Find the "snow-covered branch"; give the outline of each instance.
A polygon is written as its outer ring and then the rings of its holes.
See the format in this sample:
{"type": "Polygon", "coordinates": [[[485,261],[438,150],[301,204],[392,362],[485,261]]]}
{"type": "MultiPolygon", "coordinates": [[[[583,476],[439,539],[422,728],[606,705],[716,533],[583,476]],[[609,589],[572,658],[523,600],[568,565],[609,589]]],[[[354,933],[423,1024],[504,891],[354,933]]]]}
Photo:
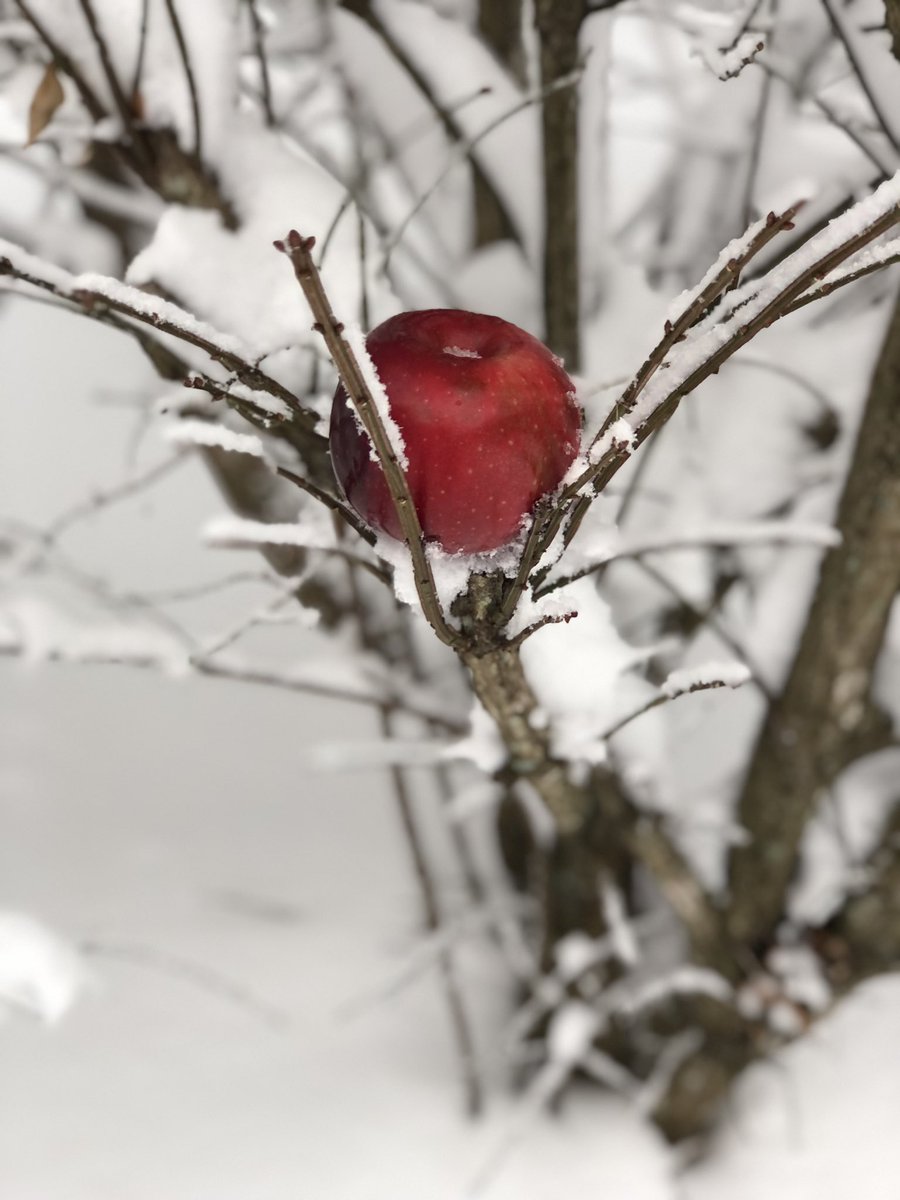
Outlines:
{"type": "Polygon", "coordinates": [[[316,321],[316,328],[326,342],[343,384],[367,432],[384,473],[413,564],[415,585],[425,615],[440,640],[451,646],[457,642],[457,636],[447,623],[439,602],[431,564],[425,550],[424,537],[404,473],[402,439],[388,431],[395,429],[386,395],[360,337],[352,347],[344,327],[335,316],[311,254],[316,239],[306,238],[292,229],[283,241],[276,244],[290,259],[296,276],[316,321]]]}
{"type": "Polygon", "coordinates": [[[252,352],[238,337],[218,330],[177,305],[112,278],[92,273],[77,276],[29,254],[14,244],[0,239],[0,277],[7,276],[49,293],[88,315],[102,318],[108,311],[124,316],[203,351],[210,359],[222,365],[256,393],[268,394],[272,399],[267,403],[273,423],[290,417],[311,431],[316,419],[292,392],[253,362],[252,352]]]}

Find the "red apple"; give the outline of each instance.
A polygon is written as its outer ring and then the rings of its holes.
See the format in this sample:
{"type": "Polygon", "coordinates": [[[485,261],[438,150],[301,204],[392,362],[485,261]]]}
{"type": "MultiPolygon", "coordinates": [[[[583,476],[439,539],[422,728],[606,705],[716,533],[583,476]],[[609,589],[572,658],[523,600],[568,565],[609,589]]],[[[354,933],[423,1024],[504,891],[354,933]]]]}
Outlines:
{"type": "MultiPolygon", "coordinates": [[[[450,552],[490,551],[513,540],[538,499],[557,487],[578,452],[581,422],[574,386],[557,358],[531,334],[497,317],[448,309],[404,312],[387,320],[367,335],[367,348],[388,396],[392,416],[402,434],[408,459],[407,480],[424,534],[450,552]]],[[[399,539],[403,535],[381,468],[371,455],[368,437],[360,428],[343,387],[338,387],[332,408],[330,442],[334,470],[350,504],[368,525],[399,539]]]]}

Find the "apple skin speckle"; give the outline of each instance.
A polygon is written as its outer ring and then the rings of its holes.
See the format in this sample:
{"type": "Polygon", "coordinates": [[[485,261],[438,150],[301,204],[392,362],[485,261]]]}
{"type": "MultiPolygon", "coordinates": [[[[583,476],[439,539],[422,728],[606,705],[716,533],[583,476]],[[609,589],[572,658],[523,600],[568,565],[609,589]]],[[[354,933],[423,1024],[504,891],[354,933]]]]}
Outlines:
{"type": "MultiPolygon", "coordinates": [[[[369,334],[366,346],[387,391],[392,415],[402,433],[408,460],[407,480],[425,536],[450,553],[491,551],[513,540],[538,499],[558,486],[579,449],[582,419],[572,382],[556,357],[531,334],[499,318],[457,309],[409,311],[388,319],[369,334]]],[[[368,437],[359,429],[342,386],[337,389],[331,414],[330,445],[335,474],[350,504],[367,524],[398,539],[403,535],[380,466],[370,458],[368,437]]]]}

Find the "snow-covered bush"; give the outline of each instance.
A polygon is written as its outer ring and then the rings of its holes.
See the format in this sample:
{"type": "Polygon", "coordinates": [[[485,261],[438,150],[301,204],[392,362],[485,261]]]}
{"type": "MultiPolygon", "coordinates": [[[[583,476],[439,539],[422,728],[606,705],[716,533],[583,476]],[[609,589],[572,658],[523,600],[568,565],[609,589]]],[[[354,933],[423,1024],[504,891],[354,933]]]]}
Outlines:
{"type": "Polygon", "coordinates": [[[418,0],[0,0],[0,282],[3,304],[41,298],[136,340],[165,384],[145,415],[163,429],[166,452],[40,529],[4,523],[0,651],[38,661],[115,662],[252,681],[370,706],[380,735],[361,752],[368,768],[392,773],[472,1110],[485,1092],[450,930],[474,921],[516,982],[509,1048],[531,1105],[549,1104],[580,1074],[623,1094],[675,1141],[709,1129],[743,1068],[799,1038],[859,983],[900,963],[900,862],[897,835],[898,634],[892,611],[900,582],[900,309],[892,308],[900,246],[900,72],[879,0],[606,1],[418,0]],[[374,536],[352,512],[333,479],[325,433],[337,366],[383,464],[393,422],[360,332],[405,309],[443,307],[498,314],[542,337],[575,377],[586,421],[581,453],[556,493],[539,502],[515,543],[489,555],[449,555],[422,537],[400,470],[388,475],[406,541],[374,536]],[[133,596],[72,567],[59,546],[71,525],[153,487],[194,451],[233,509],[204,530],[208,543],[263,556],[259,602],[223,634],[185,630],[165,597],[133,596]],[[290,662],[296,622],[282,629],[282,666],[256,662],[234,643],[295,607],[331,653],[324,666],[290,662]],[[444,827],[437,854],[422,834],[410,793],[422,775],[444,827]],[[45,581],[57,576],[105,615],[86,623],[45,581]]]}

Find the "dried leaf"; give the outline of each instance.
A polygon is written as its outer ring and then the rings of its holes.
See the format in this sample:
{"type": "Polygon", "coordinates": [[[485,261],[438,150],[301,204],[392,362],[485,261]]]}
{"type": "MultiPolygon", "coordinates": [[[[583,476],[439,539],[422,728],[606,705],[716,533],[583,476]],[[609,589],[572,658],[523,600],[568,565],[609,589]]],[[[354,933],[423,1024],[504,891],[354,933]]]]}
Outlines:
{"type": "Polygon", "coordinates": [[[65,95],[54,66],[52,64],[47,67],[30,105],[27,146],[33,144],[52,119],[57,110],[63,102],[65,95]]]}

